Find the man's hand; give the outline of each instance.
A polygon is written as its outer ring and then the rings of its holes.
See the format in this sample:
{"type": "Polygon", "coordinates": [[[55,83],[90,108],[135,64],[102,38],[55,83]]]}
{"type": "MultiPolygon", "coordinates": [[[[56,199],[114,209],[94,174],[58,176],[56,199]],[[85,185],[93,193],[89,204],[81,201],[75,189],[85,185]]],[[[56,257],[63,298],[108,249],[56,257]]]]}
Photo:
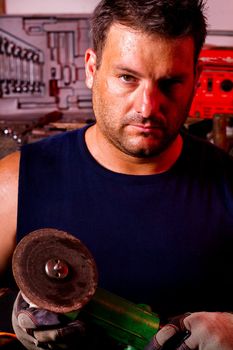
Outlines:
{"type": "Polygon", "coordinates": [[[233,314],[224,312],[195,312],[195,313],[179,316],[170,321],[169,324],[165,325],[154,337],[150,343],[146,348],[146,350],[190,350],[233,350],[233,314]],[[170,347],[172,340],[180,334],[184,336],[184,340],[179,342],[175,347],[170,347]]]}
{"type": "Polygon", "coordinates": [[[12,318],[12,324],[16,335],[19,341],[29,350],[48,349],[75,349],[82,348],[82,343],[85,339],[86,330],[84,324],[79,320],[71,321],[67,316],[50,312],[46,310],[31,307],[22,297],[21,293],[19,293],[14,304],[12,318]]]}
{"type": "Polygon", "coordinates": [[[102,327],[82,319],[81,313],[67,314],[59,314],[43,309],[32,307],[25,300],[19,292],[14,303],[12,318],[12,323],[14,331],[18,339],[24,346],[27,350],[42,350],[46,349],[57,350],[95,350],[99,349],[106,350],[119,350],[118,342],[111,338],[102,327]]]}

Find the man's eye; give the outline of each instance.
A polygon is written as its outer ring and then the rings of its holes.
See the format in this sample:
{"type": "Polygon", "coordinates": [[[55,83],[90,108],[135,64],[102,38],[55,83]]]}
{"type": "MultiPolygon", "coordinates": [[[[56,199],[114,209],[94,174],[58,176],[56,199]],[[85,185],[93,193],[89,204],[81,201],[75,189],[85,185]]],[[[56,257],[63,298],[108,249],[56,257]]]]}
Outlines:
{"type": "Polygon", "coordinates": [[[120,79],[124,82],[128,83],[132,83],[136,82],[136,78],[132,76],[127,74],[124,74],[120,76],[120,79]]]}
{"type": "Polygon", "coordinates": [[[169,91],[173,88],[174,88],[181,83],[183,82],[179,79],[169,79],[167,80],[161,81],[160,84],[160,89],[163,91],[169,91]]]}

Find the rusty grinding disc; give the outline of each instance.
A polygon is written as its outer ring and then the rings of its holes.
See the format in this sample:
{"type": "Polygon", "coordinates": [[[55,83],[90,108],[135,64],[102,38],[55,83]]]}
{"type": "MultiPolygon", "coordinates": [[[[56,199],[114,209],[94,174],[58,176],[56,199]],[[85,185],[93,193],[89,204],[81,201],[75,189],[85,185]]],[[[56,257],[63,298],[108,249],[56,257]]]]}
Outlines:
{"type": "Polygon", "coordinates": [[[18,244],[13,254],[12,267],[15,280],[20,290],[30,302],[40,308],[46,309],[53,312],[64,313],[80,309],[89,301],[95,292],[97,287],[97,270],[95,262],[90,252],[80,240],[68,233],[54,229],[46,228],[34,231],[25,236],[18,244]]]}

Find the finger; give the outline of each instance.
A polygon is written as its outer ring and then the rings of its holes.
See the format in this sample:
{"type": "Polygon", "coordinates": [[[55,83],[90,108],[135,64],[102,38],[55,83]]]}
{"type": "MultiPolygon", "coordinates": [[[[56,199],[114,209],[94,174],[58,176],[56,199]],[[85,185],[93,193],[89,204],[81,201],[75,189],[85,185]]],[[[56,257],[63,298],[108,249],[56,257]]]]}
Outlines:
{"type": "Polygon", "coordinates": [[[182,343],[177,349],[178,350],[195,350],[193,349],[192,349],[189,347],[188,346],[186,343],[182,343]]]}
{"type": "Polygon", "coordinates": [[[80,337],[85,335],[86,329],[85,324],[81,321],[77,320],[65,326],[58,328],[49,329],[43,330],[37,330],[33,332],[34,337],[41,343],[61,341],[64,341],[70,337],[79,335],[78,336],[80,337]]]}
{"type": "Polygon", "coordinates": [[[156,336],[154,336],[151,340],[149,344],[147,344],[147,346],[143,349],[146,350],[160,350],[162,347],[158,342],[156,338],[156,336]]]}
{"type": "Polygon", "coordinates": [[[144,350],[187,350],[191,350],[193,349],[189,348],[187,344],[182,341],[191,334],[187,331],[186,332],[174,333],[173,336],[170,337],[162,344],[159,343],[156,335],[153,337],[151,341],[144,350]],[[182,334],[182,338],[181,336],[182,334]]]}
{"type": "Polygon", "coordinates": [[[61,323],[58,314],[42,309],[30,307],[28,303],[23,298],[21,293],[19,292],[15,301],[14,306],[14,312],[17,318],[20,327],[24,328],[25,329],[36,329],[37,327],[44,326],[57,326],[61,323]]]}
{"type": "Polygon", "coordinates": [[[174,325],[168,324],[167,324],[155,335],[157,341],[160,346],[162,346],[171,338],[177,333],[177,329],[174,325]]]}
{"type": "Polygon", "coordinates": [[[169,324],[165,326],[152,338],[150,342],[144,350],[160,350],[158,349],[164,350],[168,350],[172,349],[172,350],[176,349],[176,346],[179,346],[184,339],[190,334],[187,330],[181,331],[178,330],[181,329],[172,324],[169,324]]]}
{"type": "Polygon", "coordinates": [[[170,320],[168,324],[163,327],[162,328],[157,334],[156,337],[157,340],[160,345],[164,345],[168,340],[172,338],[172,344],[177,344],[177,346],[182,342],[184,338],[185,338],[190,335],[189,334],[184,324],[184,320],[189,314],[186,313],[175,317],[170,320]]]}
{"type": "Polygon", "coordinates": [[[190,315],[190,313],[184,313],[186,314],[179,315],[175,317],[173,317],[170,321],[169,319],[168,325],[174,326],[177,332],[182,332],[186,330],[185,324],[184,323],[184,319],[190,315]]]}
{"type": "Polygon", "coordinates": [[[27,308],[29,309],[22,310],[17,313],[17,316],[19,324],[22,328],[29,329],[34,329],[43,326],[58,326],[60,323],[59,316],[56,314],[43,309],[27,308]]]}

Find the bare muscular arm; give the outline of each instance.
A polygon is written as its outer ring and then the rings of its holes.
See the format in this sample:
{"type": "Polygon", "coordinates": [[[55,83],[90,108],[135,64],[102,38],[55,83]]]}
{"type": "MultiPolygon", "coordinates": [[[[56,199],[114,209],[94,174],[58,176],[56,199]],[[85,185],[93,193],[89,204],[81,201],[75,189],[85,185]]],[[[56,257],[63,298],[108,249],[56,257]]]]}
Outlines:
{"type": "Polygon", "coordinates": [[[0,286],[1,284],[1,277],[4,273],[8,263],[9,263],[16,243],[16,233],[17,213],[18,191],[18,183],[19,163],[20,155],[18,151],[6,157],[0,161],[0,286]]]}

